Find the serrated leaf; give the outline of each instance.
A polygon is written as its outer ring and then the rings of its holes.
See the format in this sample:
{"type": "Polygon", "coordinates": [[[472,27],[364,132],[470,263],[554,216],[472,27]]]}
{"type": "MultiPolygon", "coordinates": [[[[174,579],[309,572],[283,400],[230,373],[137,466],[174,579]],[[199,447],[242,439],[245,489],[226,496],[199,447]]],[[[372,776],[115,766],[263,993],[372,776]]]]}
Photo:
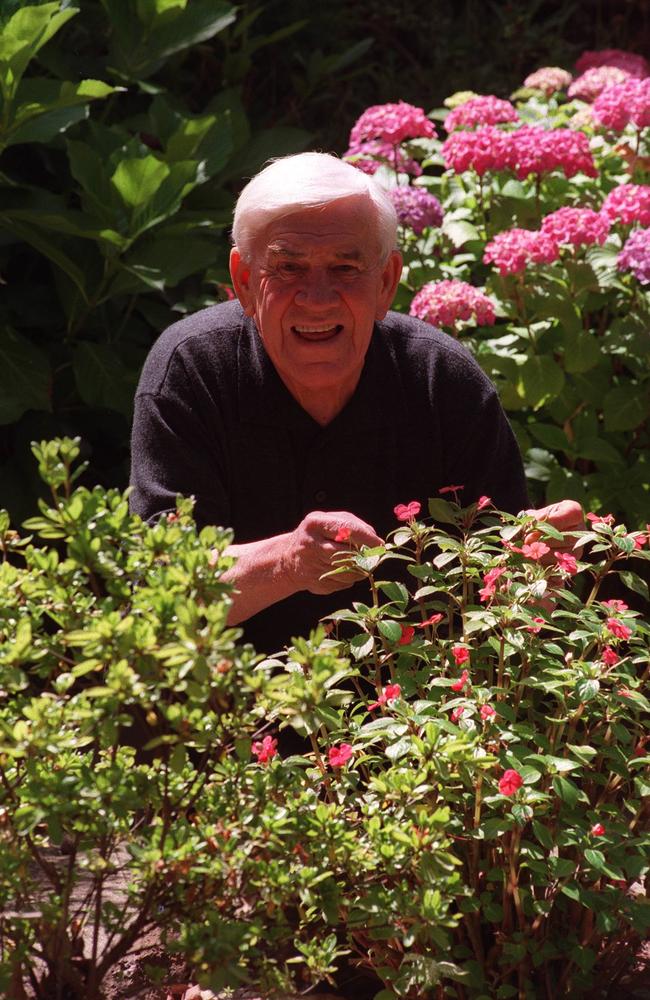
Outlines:
{"type": "Polygon", "coordinates": [[[633,430],[642,424],[650,412],[650,400],[648,396],[647,386],[636,386],[632,384],[615,387],[607,393],[603,402],[603,409],[605,430],[609,432],[633,430]]]}
{"type": "Polygon", "coordinates": [[[600,684],[597,678],[582,678],[575,684],[575,693],[581,702],[587,702],[598,696],[600,688],[600,684]]]}
{"type": "Polygon", "coordinates": [[[528,357],[524,363],[518,368],[517,387],[517,392],[532,409],[538,409],[544,404],[558,396],[564,386],[565,378],[563,370],[549,355],[528,357]]]}
{"type": "Polygon", "coordinates": [[[380,620],[378,623],[378,629],[381,634],[391,642],[397,642],[400,640],[402,633],[402,629],[398,622],[391,620],[380,620]]]}

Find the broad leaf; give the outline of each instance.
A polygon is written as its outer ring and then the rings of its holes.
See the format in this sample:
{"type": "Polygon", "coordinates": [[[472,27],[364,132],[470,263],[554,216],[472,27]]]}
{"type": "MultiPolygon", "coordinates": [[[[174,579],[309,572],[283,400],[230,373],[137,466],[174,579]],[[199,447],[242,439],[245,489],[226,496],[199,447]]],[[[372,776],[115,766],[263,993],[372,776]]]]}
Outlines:
{"type": "Polygon", "coordinates": [[[7,424],[16,421],[29,409],[40,410],[51,410],[50,388],[51,384],[51,373],[49,363],[45,355],[26,338],[5,327],[0,334],[0,424],[7,424]]]}
{"type": "Polygon", "coordinates": [[[117,356],[113,347],[107,344],[98,344],[87,342],[80,342],[75,347],[73,365],[76,382],[80,396],[87,405],[94,408],[99,407],[118,411],[130,420],[138,373],[127,369],[117,356]]]}

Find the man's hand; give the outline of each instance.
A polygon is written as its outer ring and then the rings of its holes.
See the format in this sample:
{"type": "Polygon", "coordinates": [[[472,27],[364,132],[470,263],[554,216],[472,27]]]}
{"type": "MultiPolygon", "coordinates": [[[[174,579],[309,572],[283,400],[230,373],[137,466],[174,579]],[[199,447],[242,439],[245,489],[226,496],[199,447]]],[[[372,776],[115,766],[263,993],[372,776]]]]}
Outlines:
{"type": "Polygon", "coordinates": [[[315,594],[328,594],[350,587],[359,577],[352,571],[321,579],[323,575],[336,568],[337,562],[332,560],[336,554],[349,551],[351,546],[382,546],[383,541],[371,526],[353,514],[345,511],[329,512],[314,511],[309,513],[287,537],[287,546],[282,558],[282,569],[297,590],[306,590],[315,594]]]}
{"type": "MultiPolygon", "coordinates": [[[[578,502],[571,500],[564,500],[539,509],[530,509],[524,512],[532,515],[539,521],[546,521],[561,533],[578,531],[585,528],[585,522],[582,507],[578,502]]],[[[555,553],[570,552],[574,549],[574,539],[570,537],[562,540],[550,538],[546,538],[545,542],[552,550],[540,561],[546,564],[555,562],[555,553]]],[[[524,538],[525,545],[540,540],[540,531],[531,531],[524,538]]]]}

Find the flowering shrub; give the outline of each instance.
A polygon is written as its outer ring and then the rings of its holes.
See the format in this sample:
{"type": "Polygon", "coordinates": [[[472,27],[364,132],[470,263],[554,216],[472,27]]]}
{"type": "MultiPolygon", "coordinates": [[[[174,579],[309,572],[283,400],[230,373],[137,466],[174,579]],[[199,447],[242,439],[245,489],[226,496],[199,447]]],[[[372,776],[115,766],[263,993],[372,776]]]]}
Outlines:
{"type": "Polygon", "coordinates": [[[530,493],[540,504],[569,496],[594,509],[614,510],[635,525],[647,515],[650,477],[648,466],[650,405],[647,330],[650,325],[650,301],[647,290],[647,237],[636,233],[650,226],[650,150],[648,127],[650,77],[646,61],[636,54],[609,50],[588,54],[576,64],[583,81],[572,91],[571,73],[560,67],[545,67],[528,76],[511,99],[467,91],[451,95],[431,116],[444,122],[447,138],[419,135],[375,162],[379,179],[406,205],[411,178],[398,157],[410,158],[418,168],[417,194],[424,189],[437,198],[443,211],[427,227],[421,215],[413,215],[414,229],[403,209],[401,242],[406,266],[395,306],[462,336],[498,389],[525,456],[530,493]],[[495,320],[478,316],[471,304],[485,296],[495,320]]]}
{"type": "Polygon", "coordinates": [[[606,87],[623,82],[632,75],[627,71],[615,66],[606,65],[598,67],[591,67],[572,82],[568,88],[568,94],[570,98],[576,97],[590,102],[600,95],[606,87]]]}
{"type": "Polygon", "coordinates": [[[441,226],[443,218],[442,208],[438,199],[424,188],[403,185],[391,188],[389,192],[398,216],[399,223],[409,228],[417,235],[421,235],[426,228],[441,226]]]}
{"type": "Polygon", "coordinates": [[[0,992],[18,997],[28,977],[41,994],[98,1000],[109,969],[154,927],[168,948],[188,957],[188,976],[214,990],[248,981],[284,996],[345,974],[340,965],[359,963],[394,997],[423,998],[437,982],[471,1000],[487,994],[507,996],[551,980],[556,996],[578,997],[593,979],[613,976],[617,944],[634,942],[646,929],[644,909],[626,887],[644,874],[649,850],[641,824],[647,703],[640,687],[648,671],[649,627],[622,599],[601,600],[599,587],[616,573],[635,591],[644,586],[630,564],[650,559],[647,537],[595,516],[572,552],[548,564],[539,560],[558,533],[526,518],[499,517],[486,496],[464,512],[446,498],[429,501],[433,523],[416,500],[398,505],[394,535],[379,549],[348,550],[335,574],[349,564],[369,582],[369,601],[331,616],[336,633],[297,640],[284,656],[262,660],[227,627],[228,587],[220,581],[230,534],[214,527],[195,532],[188,500],[152,528],[128,513],[126,498],[115,491],[72,489],[78,445],[64,439],[34,449],[53,496],[22,537],[0,513],[0,921],[0,992]],[[302,750],[286,752],[283,731],[290,727],[305,738],[302,750]],[[121,897],[107,890],[114,874],[122,874],[121,897]],[[404,582],[390,579],[391,561],[405,569],[404,582]],[[544,599],[556,602],[552,615],[536,603],[544,599]],[[560,579],[573,579],[572,589],[558,589],[560,579]],[[580,598],[580,577],[591,578],[580,598]]]}
{"type": "Polygon", "coordinates": [[[495,322],[494,305],[487,296],[477,289],[461,281],[454,280],[426,284],[414,297],[410,307],[410,314],[433,324],[449,328],[453,332],[457,331],[459,321],[468,321],[473,319],[478,326],[491,325],[495,322]]]}

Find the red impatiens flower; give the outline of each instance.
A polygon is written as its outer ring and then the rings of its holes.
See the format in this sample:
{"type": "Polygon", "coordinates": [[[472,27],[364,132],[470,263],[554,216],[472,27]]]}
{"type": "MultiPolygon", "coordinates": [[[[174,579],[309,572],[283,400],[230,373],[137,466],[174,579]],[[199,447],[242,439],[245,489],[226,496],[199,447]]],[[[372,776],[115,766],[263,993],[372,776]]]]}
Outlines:
{"type": "Polygon", "coordinates": [[[460,490],[464,489],[464,485],[451,485],[440,488],[438,492],[441,494],[443,494],[460,491],[460,490]]]}
{"type": "Polygon", "coordinates": [[[609,632],[615,637],[624,640],[628,640],[632,633],[632,630],[617,619],[613,618],[608,618],[606,622],[606,626],[609,632]]]}
{"type": "Polygon", "coordinates": [[[498,784],[500,794],[508,796],[513,795],[523,784],[523,780],[519,772],[513,769],[506,769],[498,784]]]}
{"type": "Polygon", "coordinates": [[[539,560],[550,551],[550,547],[544,542],[537,541],[529,544],[522,545],[521,552],[525,557],[537,561],[539,560]]]}
{"type": "Polygon", "coordinates": [[[400,625],[401,631],[401,636],[398,641],[398,645],[406,645],[410,644],[413,639],[415,634],[415,630],[414,626],[406,625],[400,625]]]}
{"type": "Polygon", "coordinates": [[[633,538],[633,541],[635,549],[642,549],[650,537],[643,533],[632,536],[627,536],[633,538]]]}
{"type": "Polygon", "coordinates": [[[470,657],[470,652],[466,647],[458,645],[454,645],[451,650],[456,665],[459,666],[469,661],[470,657]]]}
{"type": "Polygon", "coordinates": [[[620,656],[609,646],[605,646],[602,651],[601,656],[602,661],[608,666],[613,666],[619,662],[620,656]]]}
{"type": "Polygon", "coordinates": [[[439,622],[443,620],[444,615],[440,613],[434,613],[427,619],[419,623],[418,623],[417,627],[422,627],[428,626],[435,627],[439,622]]]}
{"type": "Polygon", "coordinates": [[[541,617],[537,616],[531,620],[535,623],[526,627],[526,631],[536,635],[541,631],[541,629],[546,623],[545,619],[541,617]]]}
{"type": "Polygon", "coordinates": [[[256,757],[258,762],[264,764],[268,763],[277,753],[277,740],[267,734],[260,743],[260,741],[253,742],[251,748],[252,754],[256,757]]]}
{"type": "Polygon", "coordinates": [[[631,697],[631,692],[627,686],[622,685],[617,688],[617,694],[621,697],[627,698],[631,697]]]}
{"type": "Polygon", "coordinates": [[[483,704],[480,708],[480,716],[482,720],[487,721],[493,719],[497,714],[495,710],[491,705],[487,704],[483,704]]]}
{"type": "Polygon", "coordinates": [[[342,743],[338,746],[333,746],[329,748],[328,755],[329,764],[334,768],[338,768],[342,767],[350,760],[353,755],[352,746],[346,743],[342,743]]]}
{"type": "Polygon", "coordinates": [[[350,528],[345,526],[341,526],[338,531],[334,539],[335,542],[340,543],[344,543],[350,541],[351,532],[350,528]]]}
{"type": "Polygon", "coordinates": [[[460,678],[455,681],[451,684],[451,690],[456,691],[462,691],[466,684],[470,683],[468,670],[463,670],[460,678]]]}
{"type": "Polygon", "coordinates": [[[597,821],[591,828],[590,832],[592,836],[602,836],[605,834],[606,830],[605,826],[601,823],[597,821]]]}
{"type": "Polygon", "coordinates": [[[610,612],[617,613],[622,613],[628,610],[628,606],[626,602],[618,599],[610,599],[605,601],[601,602],[603,606],[607,608],[610,612]]]}
{"type": "Polygon", "coordinates": [[[412,501],[407,504],[398,504],[394,509],[394,513],[399,521],[404,522],[414,520],[420,512],[421,508],[420,502],[416,501],[412,501]]]}
{"type": "Polygon", "coordinates": [[[450,717],[452,722],[456,723],[465,714],[465,709],[460,706],[453,709],[450,717]]]}
{"type": "Polygon", "coordinates": [[[496,580],[507,571],[503,567],[495,567],[484,574],[483,581],[484,586],[479,590],[479,594],[481,601],[486,601],[490,599],[495,595],[496,589],[496,580]]]}
{"type": "Polygon", "coordinates": [[[570,575],[575,575],[578,571],[577,561],[574,556],[569,553],[559,552],[555,554],[555,559],[559,567],[570,575]]]}
{"type": "Polygon", "coordinates": [[[590,512],[585,515],[587,520],[591,522],[594,525],[599,524],[610,525],[614,524],[615,519],[613,514],[609,514],[602,516],[590,512]]]}
{"type": "Polygon", "coordinates": [[[491,498],[485,495],[479,497],[477,504],[477,510],[482,510],[488,506],[490,506],[492,502],[491,498]]]}
{"type": "Polygon", "coordinates": [[[377,708],[381,705],[388,704],[400,698],[401,694],[401,688],[399,684],[389,684],[384,688],[377,701],[368,706],[368,710],[371,711],[377,708]]]}

